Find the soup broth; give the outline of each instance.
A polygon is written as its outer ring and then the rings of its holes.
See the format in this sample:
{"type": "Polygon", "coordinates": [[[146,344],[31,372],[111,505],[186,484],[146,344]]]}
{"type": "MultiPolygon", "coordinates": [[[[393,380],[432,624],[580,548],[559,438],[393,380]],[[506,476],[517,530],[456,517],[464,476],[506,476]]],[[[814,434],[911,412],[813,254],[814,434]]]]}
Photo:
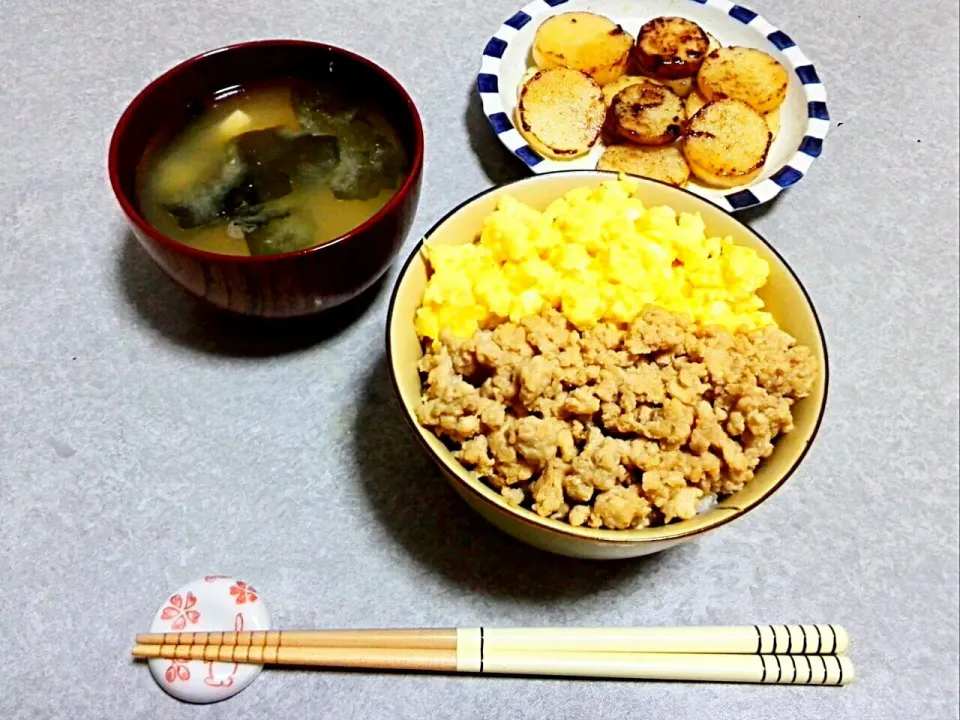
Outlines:
{"type": "Polygon", "coordinates": [[[245,90],[210,103],[167,141],[158,143],[147,152],[138,171],[138,206],[148,222],[163,234],[198,249],[228,255],[264,255],[296,251],[330,241],[365,222],[380,210],[398,190],[407,172],[407,159],[397,133],[377,109],[335,88],[290,81],[245,90]]]}

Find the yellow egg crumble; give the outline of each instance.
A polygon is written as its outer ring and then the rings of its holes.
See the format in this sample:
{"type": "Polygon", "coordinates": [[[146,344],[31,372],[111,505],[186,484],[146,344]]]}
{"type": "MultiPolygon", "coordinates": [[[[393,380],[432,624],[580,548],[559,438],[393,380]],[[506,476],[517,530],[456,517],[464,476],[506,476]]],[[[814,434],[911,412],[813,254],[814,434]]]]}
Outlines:
{"type": "Polygon", "coordinates": [[[593,188],[574,189],[540,212],[507,195],[484,221],[478,241],[457,245],[425,245],[424,251],[431,273],[415,320],[418,335],[436,340],[444,329],[464,339],[478,331],[553,307],[581,330],[602,322],[630,323],[650,304],[690,315],[699,324],[749,330],[775,323],[757,292],[767,281],[770,265],[752,249],[734,244],[731,238],[708,237],[700,214],[679,213],[665,206],[647,208],[634,194],[637,185],[623,178],[593,188]]]}

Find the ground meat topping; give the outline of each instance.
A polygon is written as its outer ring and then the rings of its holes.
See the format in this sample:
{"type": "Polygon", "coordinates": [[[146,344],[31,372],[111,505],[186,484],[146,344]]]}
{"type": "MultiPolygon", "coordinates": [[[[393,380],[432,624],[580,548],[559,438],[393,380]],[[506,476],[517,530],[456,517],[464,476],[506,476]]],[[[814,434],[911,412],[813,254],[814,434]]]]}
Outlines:
{"type": "Polygon", "coordinates": [[[792,405],[811,392],[819,367],[810,351],[774,325],[747,333],[696,325],[687,317],[650,306],[626,328],[603,322],[580,333],[554,310],[478,332],[467,341],[446,336],[430,344],[418,367],[424,377],[420,424],[454,444],[457,459],[500,492],[508,502],[577,526],[629,529],[693,517],[706,500],[736,492],[751,480],[759,464],[773,452],[775,438],[793,430],[792,405]]]}

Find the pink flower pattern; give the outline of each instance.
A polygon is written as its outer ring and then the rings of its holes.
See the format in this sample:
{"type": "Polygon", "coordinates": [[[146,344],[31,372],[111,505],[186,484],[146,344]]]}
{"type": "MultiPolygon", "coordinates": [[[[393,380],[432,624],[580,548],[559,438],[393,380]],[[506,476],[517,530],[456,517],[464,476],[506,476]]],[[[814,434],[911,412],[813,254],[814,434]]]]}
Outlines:
{"type": "MultiPolygon", "coordinates": [[[[197,599],[193,592],[187,592],[184,597],[179,594],[172,595],[160,614],[163,621],[171,621],[170,630],[179,631],[190,625],[198,625],[201,615],[197,607],[197,599]]],[[[190,660],[173,659],[164,672],[165,683],[189,682],[191,678],[190,660]]],[[[251,604],[258,601],[258,591],[246,582],[237,580],[229,587],[229,592],[237,605],[251,604]]],[[[230,674],[219,680],[214,677],[214,662],[207,662],[208,670],[204,682],[207,686],[227,689],[233,685],[235,676],[240,664],[234,663],[230,674]]],[[[238,612],[235,617],[235,631],[242,631],[244,627],[243,614],[238,612]]],[[[211,583],[221,580],[233,579],[228,576],[213,575],[204,577],[204,582],[211,583]]]]}
{"type": "Polygon", "coordinates": [[[190,679],[190,672],[187,666],[187,661],[174,659],[166,670],[164,675],[166,682],[172,684],[178,680],[186,682],[190,679]]]}
{"type": "Polygon", "coordinates": [[[169,605],[164,608],[161,614],[161,620],[173,620],[171,626],[171,630],[177,631],[182,630],[189,624],[197,624],[200,618],[200,613],[194,607],[196,604],[196,598],[192,592],[187,592],[185,600],[178,594],[172,596],[169,600],[169,605]]]}
{"type": "Polygon", "coordinates": [[[257,601],[258,597],[256,589],[244,582],[238,580],[235,585],[231,586],[230,591],[231,596],[236,596],[236,605],[241,605],[248,602],[252,604],[257,601]]]}

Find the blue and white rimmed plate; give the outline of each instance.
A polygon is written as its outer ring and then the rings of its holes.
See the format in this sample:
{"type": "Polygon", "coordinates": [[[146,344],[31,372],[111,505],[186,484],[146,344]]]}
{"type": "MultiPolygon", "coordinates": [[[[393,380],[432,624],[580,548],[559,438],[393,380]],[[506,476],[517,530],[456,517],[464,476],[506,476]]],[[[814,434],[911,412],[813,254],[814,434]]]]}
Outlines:
{"type": "Polygon", "coordinates": [[[813,65],[791,38],[753,11],[725,0],[534,0],[505,21],[485,46],[477,85],[485,114],[501,141],[535,173],[595,168],[604,147],[599,143],[585,156],[569,161],[544,158],[529,146],[514,126],[519,87],[524,75],[532,64],[531,51],[536,29],[547,17],[565,12],[586,11],[603,15],[618,23],[634,37],[645,22],[659,16],[680,16],[696,22],[723,45],[735,45],[759,48],[777,58],[791,74],[787,95],[781,109],[781,124],[761,175],[746,186],[730,189],[716,189],[690,182],[687,188],[728,211],[737,211],[765,203],[801,179],[819,155],[830,125],[825,90],[813,65]]]}

